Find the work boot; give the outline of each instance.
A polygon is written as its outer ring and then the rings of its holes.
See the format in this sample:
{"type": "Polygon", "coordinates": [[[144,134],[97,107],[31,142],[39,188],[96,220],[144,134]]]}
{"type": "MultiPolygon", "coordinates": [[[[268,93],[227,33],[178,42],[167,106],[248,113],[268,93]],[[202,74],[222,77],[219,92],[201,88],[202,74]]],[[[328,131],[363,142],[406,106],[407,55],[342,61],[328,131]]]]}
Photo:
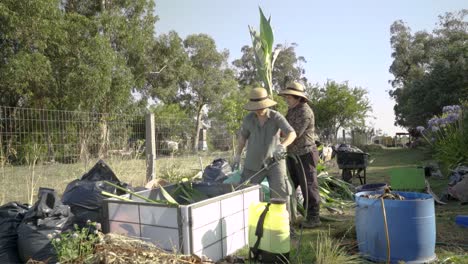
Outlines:
{"type": "Polygon", "coordinates": [[[306,221],[305,220],[302,224],[302,227],[305,228],[309,229],[314,228],[320,226],[321,223],[320,218],[319,216],[309,216],[306,221]]]}

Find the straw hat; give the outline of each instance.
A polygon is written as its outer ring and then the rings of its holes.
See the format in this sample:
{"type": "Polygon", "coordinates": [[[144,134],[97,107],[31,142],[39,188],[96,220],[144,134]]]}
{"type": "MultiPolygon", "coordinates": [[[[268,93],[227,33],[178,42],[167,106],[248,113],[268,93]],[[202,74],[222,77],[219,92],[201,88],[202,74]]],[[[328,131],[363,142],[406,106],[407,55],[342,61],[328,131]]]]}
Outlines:
{"type": "Polygon", "coordinates": [[[244,109],[246,110],[253,111],[262,109],[270,107],[276,105],[277,103],[269,98],[266,89],[262,88],[254,88],[250,93],[249,99],[248,103],[244,105],[244,109]]]}
{"type": "Polygon", "coordinates": [[[309,100],[305,94],[304,87],[300,83],[296,82],[290,82],[286,87],[286,88],[281,91],[280,91],[279,95],[283,96],[288,95],[298,96],[304,98],[304,99],[309,100]]]}

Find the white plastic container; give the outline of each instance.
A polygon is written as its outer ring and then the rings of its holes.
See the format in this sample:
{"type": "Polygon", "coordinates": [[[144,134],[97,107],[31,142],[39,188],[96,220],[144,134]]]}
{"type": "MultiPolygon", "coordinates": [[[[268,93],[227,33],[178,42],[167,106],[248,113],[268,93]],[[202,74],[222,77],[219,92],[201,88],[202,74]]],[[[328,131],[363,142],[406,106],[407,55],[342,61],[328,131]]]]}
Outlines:
{"type": "MultiPolygon", "coordinates": [[[[233,192],[232,184],[202,184],[193,184],[193,188],[206,194],[211,198],[193,204],[174,206],[148,203],[136,197],[130,197],[135,202],[126,202],[113,198],[104,200],[104,220],[103,226],[104,232],[110,232],[135,237],[151,242],[163,249],[170,251],[176,251],[183,254],[189,254],[204,255],[215,261],[222,259],[248,244],[248,210],[250,203],[259,202],[261,186],[257,185],[247,187],[233,192]]],[[[159,189],[141,191],[137,194],[154,199],[163,199],[159,189]]],[[[169,192],[176,185],[171,185],[163,188],[169,192]]]]}

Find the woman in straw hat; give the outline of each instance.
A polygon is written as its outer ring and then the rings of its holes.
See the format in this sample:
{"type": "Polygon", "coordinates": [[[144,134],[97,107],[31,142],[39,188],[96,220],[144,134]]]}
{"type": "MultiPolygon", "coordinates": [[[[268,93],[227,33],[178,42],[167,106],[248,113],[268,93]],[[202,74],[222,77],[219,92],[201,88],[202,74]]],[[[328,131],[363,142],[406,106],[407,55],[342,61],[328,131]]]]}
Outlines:
{"type": "Polygon", "coordinates": [[[244,119],[241,128],[237,154],[235,158],[233,167],[237,167],[240,161],[240,155],[246,144],[247,144],[246,156],[241,177],[242,182],[249,181],[252,183],[261,183],[266,176],[271,191],[269,197],[287,199],[288,195],[286,181],[287,177],[286,164],[283,158],[287,146],[296,139],[296,134],[294,130],[280,113],[268,108],[278,104],[269,98],[267,92],[264,88],[254,88],[250,94],[249,102],[244,105],[244,109],[251,111],[244,119]],[[269,164],[272,158],[277,162],[265,169],[269,164]],[[282,142],[280,140],[280,130],[285,136],[282,142]]]}
{"type": "Polygon", "coordinates": [[[289,172],[294,185],[293,187],[294,191],[299,185],[304,196],[308,198],[307,208],[304,200],[304,206],[307,210],[307,220],[302,223],[303,227],[308,228],[312,228],[320,225],[319,211],[320,207],[320,198],[317,179],[317,172],[316,168],[319,160],[318,150],[315,144],[315,124],[314,113],[307,103],[308,99],[301,84],[297,82],[291,82],[279,94],[284,97],[288,105],[288,110],[286,118],[297,134],[297,138],[288,147],[288,153],[296,156],[294,157],[287,157],[286,161],[289,172]]]}

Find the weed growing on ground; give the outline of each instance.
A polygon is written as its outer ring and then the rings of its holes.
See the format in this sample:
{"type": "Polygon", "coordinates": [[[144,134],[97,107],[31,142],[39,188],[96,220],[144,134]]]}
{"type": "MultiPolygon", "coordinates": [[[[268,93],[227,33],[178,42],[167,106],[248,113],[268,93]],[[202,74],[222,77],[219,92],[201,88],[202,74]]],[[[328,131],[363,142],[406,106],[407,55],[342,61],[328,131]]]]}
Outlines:
{"type": "Polygon", "coordinates": [[[55,233],[50,235],[51,242],[57,254],[57,258],[60,263],[68,263],[85,262],[92,259],[95,245],[100,239],[98,234],[101,227],[99,223],[87,221],[87,227],[79,228],[75,223],[74,231],[66,232],[59,234],[55,233]]]}

